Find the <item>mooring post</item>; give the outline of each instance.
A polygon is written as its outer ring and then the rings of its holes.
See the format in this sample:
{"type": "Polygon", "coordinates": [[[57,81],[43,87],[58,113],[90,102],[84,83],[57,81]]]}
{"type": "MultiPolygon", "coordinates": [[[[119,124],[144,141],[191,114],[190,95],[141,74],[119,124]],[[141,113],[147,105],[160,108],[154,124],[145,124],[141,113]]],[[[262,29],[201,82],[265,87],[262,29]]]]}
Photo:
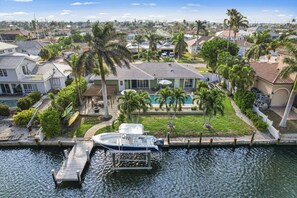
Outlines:
{"type": "Polygon", "coordinates": [[[76,172],[78,181],[81,182],[81,180],[80,171],[78,169],[76,172]]]}
{"type": "Polygon", "coordinates": [[[67,160],[68,156],[68,152],[66,148],[63,152],[64,154],[64,156],[67,160]]]}
{"type": "Polygon", "coordinates": [[[254,131],[251,138],[250,145],[251,147],[252,145],[254,140],[255,132],[256,131],[254,131]]]}
{"type": "Polygon", "coordinates": [[[61,141],[59,139],[58,142],[59,147],[63,146],[62,145],[61,141]]]}
{"type": "Polygon", "coordinates": [[[87,161],[90,162],[90,154],[88,150],[86,150],[87,161]]]}
{"type": "Polygon", "coordinates": [[[199,148],[201,146],[202,138],[202,133],[200,133],[199,144],[199,148]]]}
{"type": "Polygon", "coordinates": [[[280,144],[280,140],[282,139],[278,138],[276,142],[277,145],[280,144]]]}
{"type": "Polygon", "coordinates": [[[56,174],[54,169],[51,170],[53,180],[55,184],[55,186],[56,188],[58,184],[57,183],[56,178],[56,174]]]}
{"type": "Polygon", "coordinates": [[[170,143],[170,132],[168,132],[167,135],[167,142],[169,146],[170,143]]]}
{"type": "Polygon", "coordinates": [[[104,155],[106,156],[107,151],[108,150],[104,148],[104,155]]]}
{"type": "Polygon", "coordinates": [[[233,146],[235,147],[237,143],[237,138],[234,138],[234,141],[233,146]]]}
{"type": "Polygon", "coordinates": [[[114,168],[115,166],[116,163],[115,162],[115,153],[112,153],[112,163],[114,168]]]}
{"type": "Polygon", "coordinates": [[[151,152],[149,152],[148,155],[148,160],[147,158],[148,162],[148,167],[151,167],[151,152]]]}
{"type": "Polygon", "coordinates": [[[187,147],[189,150],[190,146],[190,139],[188,139],[187,143],[187,147]]]}
{"type": "Polygon", "coordinates": [[[209,143],[210,147],[212,147],[213,139],[211,137],[210,141],[210,145],[209,143]]]}
{"type": "Polygon", "coordinates": [[[39,147],[39,142],[37,138],[35,140],[37,147],[39,147]]]}

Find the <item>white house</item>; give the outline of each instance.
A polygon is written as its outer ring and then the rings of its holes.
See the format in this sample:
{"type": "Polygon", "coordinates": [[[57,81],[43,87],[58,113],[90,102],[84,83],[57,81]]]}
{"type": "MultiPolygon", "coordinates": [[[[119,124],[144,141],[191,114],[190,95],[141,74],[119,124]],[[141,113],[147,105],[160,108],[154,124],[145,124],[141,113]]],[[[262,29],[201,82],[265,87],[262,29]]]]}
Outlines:
{"type": "MultiPolygon", "coordinates": [[[[231,29],[230,34],[230,40],[233,41],[244,40],[244,34],[243,36],[241,32],[236,33],[236,35],[234,38],[234,33],[231,29]]],[[[229,30],[225,30],[223,31],[217,32],[216,35],[217,37],[228,40],[229,38],[229,30]]]]}
{"type": "Polygon", "coordinates": [[[23,95],[29,93],[33,91],[38,91],[42,93],[47,93],[50,89],[60,88],[64,87],[66,79],[70,76],[71,72],[71,67],[65,64],[50,62],[40,65],[33,59],[28,55],[19,53],[15,53],[17,46],[5,43],[0,42],[0,94],[18,94],[23,95]]]}

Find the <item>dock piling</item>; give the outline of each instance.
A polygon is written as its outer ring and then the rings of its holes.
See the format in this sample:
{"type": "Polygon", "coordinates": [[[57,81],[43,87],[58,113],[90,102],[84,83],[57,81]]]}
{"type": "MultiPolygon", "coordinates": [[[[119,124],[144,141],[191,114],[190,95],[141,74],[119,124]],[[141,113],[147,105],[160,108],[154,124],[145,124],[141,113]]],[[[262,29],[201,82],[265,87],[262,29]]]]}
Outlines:
{"type": "Polygon", "coordinates": [[[116,166],[115,153],[112,153],[112,162],[114,168],[116,166]]]}
{"type": "Polygon", "coordinates": [[[169,146],[170,144],[170,132],[168,132],[167,135],[167,142],[169,146]]]}
{"type": "Polygon", "coordinates": [[[90,162],[90,154],[88,150],[86,150],[87,162],[90,162]]]}
{"type": "Polygon", "coordinates": [[[237,142],[237,138],[234,138],[234,141],[233,146],[236,147],[237,142]]]}
{"type": "Polygon", "coordinates": [[[251,147],[252,145],[254,140],[255,132],[256,131],[254,131],[251,138],[250,145],[251,147]]]}
{"type": "Polygon", "coordinates": [[[59,139],[58,141],[59,147],[63,146],[62,145],[61,141],[59,139]]]}
{"type": "Polygon", "coordinates": [[[190,149],[190,139],[188,139],[187,144],[187,148],[190,149]]]}
{"type": "Polygon", "coordinates": [[[64,156],[67,160],[68,156],[68,152],[66,148],[63,152],[64,154],[64,156]]]}
{"type": "Polygon", "coordinates": [[[53,180],[55,184],[55,186],[56,188],[58,184],[57,183],[55,170],[53,168],[51,171],[53,180]]]}
{"type": "Polygon", "coordinates": [[[211,137],[210,141],[209,145],[211,146],[209,147],[212,147],[213,139],[211,137]]]}
{"type": "Polygon", "coordinates": [[[78,181],[81,182],[81,180],[80,171],[78,169],[76,172],[78,181]]]}
{"type": "Polygon", "coordinates": [[[199,144],[199,148],[201,146],[202,138],[202,133],[200,133],[199,144]]]}

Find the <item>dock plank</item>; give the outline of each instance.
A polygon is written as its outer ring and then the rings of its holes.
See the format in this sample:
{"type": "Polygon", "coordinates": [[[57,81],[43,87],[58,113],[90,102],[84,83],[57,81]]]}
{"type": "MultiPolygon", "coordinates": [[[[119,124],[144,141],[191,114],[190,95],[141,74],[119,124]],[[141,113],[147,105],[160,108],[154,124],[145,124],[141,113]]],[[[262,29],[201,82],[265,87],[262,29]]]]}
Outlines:
{"type": "Polygon", "coordinates": [[[79,181],[78,177],[77,176],[77,170],[79,170],[81,175],[85,166],[87,162],[88,158],[86,154],[86,150],[88,150],[90,155],[93,148],[93,142],[91,141],[83,141],[81,142],[77,142],[77,143],[72,149],[68,155],[67,159],[63,162],[63,164],[60,169],[56,175],[56,179],[58,182],[69,181],[79,181]]]}

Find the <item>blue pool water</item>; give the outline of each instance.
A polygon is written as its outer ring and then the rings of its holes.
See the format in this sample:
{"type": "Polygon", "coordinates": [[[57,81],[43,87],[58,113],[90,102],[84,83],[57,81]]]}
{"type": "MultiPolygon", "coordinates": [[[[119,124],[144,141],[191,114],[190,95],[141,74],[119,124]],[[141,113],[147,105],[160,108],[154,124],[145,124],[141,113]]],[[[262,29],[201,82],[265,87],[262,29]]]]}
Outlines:
{"type": "Polygon", "coordinates": [[[17,100],[16,99],[12,99],[10,100],[0,100],[0,104],[4,104],[10,107],[16,107],[17,105],[17,100]]]}
{"type": "MultiPolygon", "coordinates": [[[[152,100],[152,104],[159,104],[156,100],[156,98],[159,96],[155,95],[150,95],[150,96],[152,100]]],[[[185,100],[185,104],[192,104],[192,98],[189,94],[188,97],[186,101],[185,100]]],[[[169,102],[169,98],[167,102],[168,104],[169,102]]]]}

